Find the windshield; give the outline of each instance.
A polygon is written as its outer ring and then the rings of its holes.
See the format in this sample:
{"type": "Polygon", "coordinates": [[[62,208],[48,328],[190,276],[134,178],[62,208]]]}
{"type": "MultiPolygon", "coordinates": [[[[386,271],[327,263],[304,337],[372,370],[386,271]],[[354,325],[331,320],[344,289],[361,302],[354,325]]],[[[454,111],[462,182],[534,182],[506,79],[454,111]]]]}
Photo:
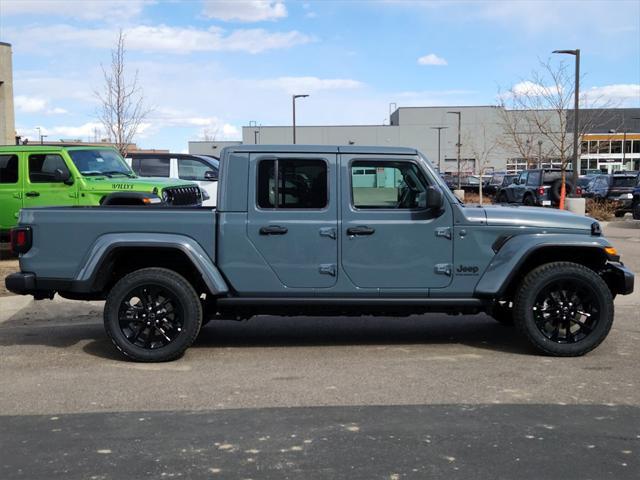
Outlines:
{"type": "Polygon", "coordinates": [[[82,175],[104,175],[108,176],[122,174],[120,175],[134,176],[132,171],[121,156],[116,151],[109,149],[102,149],[98,150],[69,150],[69,153],[75,165],[82,175]]]}

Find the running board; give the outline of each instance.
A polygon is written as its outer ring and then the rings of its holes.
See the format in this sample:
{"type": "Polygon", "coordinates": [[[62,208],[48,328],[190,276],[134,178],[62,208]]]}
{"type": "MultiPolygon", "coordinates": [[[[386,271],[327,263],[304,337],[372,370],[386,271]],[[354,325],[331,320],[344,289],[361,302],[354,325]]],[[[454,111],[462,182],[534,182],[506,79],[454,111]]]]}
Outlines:
{"type": "Polygon", "coordinates": [[[350,297],[346,298],[340,297],[223,297],[216,300],[218,306],[223,307],[294,306],[342,306],[355,307],[362,306],[373,307],[377,306],[384,307],[412,307],[453,308],[478,308],[485,307],[490,302],[476,298],[399,298],[395,297],[389,298],[372,297],[358,298],[350,297]]]}

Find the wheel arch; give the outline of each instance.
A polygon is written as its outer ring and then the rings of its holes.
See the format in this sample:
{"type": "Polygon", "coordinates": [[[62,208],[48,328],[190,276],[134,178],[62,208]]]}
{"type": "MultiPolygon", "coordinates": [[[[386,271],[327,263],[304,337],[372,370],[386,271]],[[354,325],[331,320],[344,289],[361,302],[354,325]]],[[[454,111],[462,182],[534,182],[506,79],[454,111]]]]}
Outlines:
{"type": "Polygon", "coordinates": [[[505,242],[488,266],[478,283],[475,290],[475,295],[480,297],[507,298],[513,294],[520,280],[530,271],[543,264],[558,261],[567,261],[583,265],[597,272],[607,263],[607,256],[603,249],[610,244],[600,237],[586,237],[582,240],[575,239],[576,235],[551,234],[549,235],[522,235],[516,236],[505,242]]]}
{"type": "Polygon", "coordinates": [[[96,240],[82,262],[83,266],[74,279],[79,285],[83,285],[82,291],[94,292],[108,290],[118,279],[135,270],[152,267],[168,268],[180,274],[189,280],[198,291],[217,296],[226,294],[229,290],[225,280],[211,259],[197,242],[191,238],[182,235],[164,234],[120,234],[105,234],[96,240]]]}

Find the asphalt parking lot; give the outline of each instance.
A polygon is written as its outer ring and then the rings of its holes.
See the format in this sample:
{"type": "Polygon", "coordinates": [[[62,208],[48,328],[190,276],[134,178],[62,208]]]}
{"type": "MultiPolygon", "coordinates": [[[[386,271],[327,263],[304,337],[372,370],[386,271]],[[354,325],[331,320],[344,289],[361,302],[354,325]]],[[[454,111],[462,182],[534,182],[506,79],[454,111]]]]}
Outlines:
{"type": "MultiPolygon", "coordinates": [[[[218,322],[205,327],[195,345],[178,361],[162,364],[134,364],[120,359],[102,331],[100,302],[34,301],[21,297],[0,297],[0,478],[306,478],[594,478],[635,479],[640,477],[640,352],[640,291],[616,299],[616,319],[610,336],[598,349],[583,358],[555,359],[535,355],[513,328],[501,326],[487,316],[424,315],[405,318],[294,318],[260,317],[247,322],[218,322]]],[[[610,223],[604,230],[631,269],[640,273],[640,221],[610,223]]]]}

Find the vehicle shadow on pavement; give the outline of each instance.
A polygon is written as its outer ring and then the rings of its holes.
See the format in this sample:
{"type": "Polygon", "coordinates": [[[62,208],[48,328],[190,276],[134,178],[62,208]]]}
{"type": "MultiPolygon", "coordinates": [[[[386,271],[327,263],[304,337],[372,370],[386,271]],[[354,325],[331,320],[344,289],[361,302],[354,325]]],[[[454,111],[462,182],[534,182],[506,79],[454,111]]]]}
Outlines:
{"type": "Polygon", "coordinates": [[[247,322],[241,322],[222,320],[213,320],[203,328],[192,348],[233,347],[275,347],[298,346],[314,347],[359,345],[440,344],[460,344],[483,349],[512,353],[531,354],[533,350],[514,328],[501,325],[486,315],[462,316],[450,316],[433,314],[398,318],[370,317],[284,317],[263,316],[256,317],[247,322]]]}
{"type": "MultiPolygon", "coordinates": [[[[259,316],[243,322],[228,320],[213,320],[202,329],[192,348],[255,348],[297,346],[311,347],[375,345],[453,345],[458,344],[488,350],[527,355],[533,353],[532,349],[514,328],[501,325],[486,315],[460,316],[449,316],[438,313],[418,316],[402,317],[293,317],[259,316]]],[[[0,325],[0,346],[25,345],[40,345],[65,349],[83,343],[83,351],[96,357],[118,360],[122,359],[106,335],[102,323],[102,316],[98,308],[81,311],[78,304],[78,311],[66,312],[65,318],[43,312],[21,311],[0,325]]]]}

